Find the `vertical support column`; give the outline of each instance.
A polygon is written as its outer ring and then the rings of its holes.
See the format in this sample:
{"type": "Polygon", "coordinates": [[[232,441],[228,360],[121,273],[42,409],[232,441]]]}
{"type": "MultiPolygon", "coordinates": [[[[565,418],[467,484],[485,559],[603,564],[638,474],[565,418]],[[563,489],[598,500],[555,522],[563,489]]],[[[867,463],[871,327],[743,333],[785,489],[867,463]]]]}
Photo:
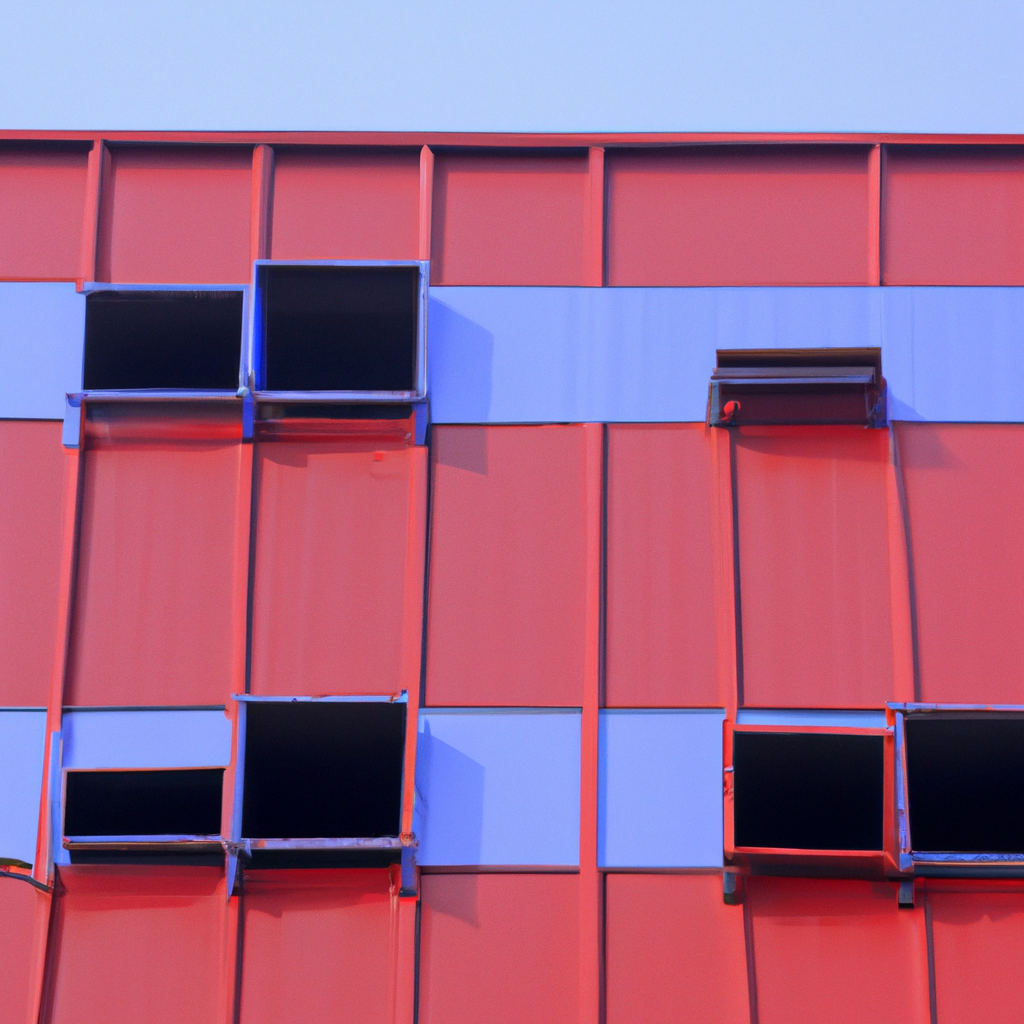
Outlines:
{"type": "Polygon", "coordinates": [[[236,488],[233,548],[231,692],[239,694],[247,693],[249,688],[250,579],[255,538],[253,533],[255,516],[254,443],[250,440],[244,440],[240,443],[236,488]]]}
{"type": "Polygon", "coordinates": [[[867,276],[869,285],[878,285],[882,283],[881,239],[882,146],[877,144],[871,147],[868,157],[868,261],[867,276]]]}
{"type": "Polygon", "coordinates": [[[270,258],[271,249],[271,215],[274,151],[270,145],[261,144],[254,147],[252,166],[251,218],[250,229],[250,260],[270,258]]]}
{"type": "Polygon", "coordinates": [[[87,166],[86,188],[81,245],[81,261],[77,286],[79,291],[83,290],[84,282],[96,280],[97,254],[99,227],[100,204],[104,169],[106,159],[106,148],[102,139],[95,139],[88,157],[87,166]]]}
{"type": "Polygon", "coordinates": [[[434,167],[434,153],[428,146],[422,146],[420,154],[419,209],[418,248],[418,260],[429,260],[431,256],[432,232],[432,210],[434,167]]]}
{"type": "Polygon", "coordinates": [[[580,930],[579,987],[581,1024],[600,1024],[602,997],[603,879],[598,867],[598,749],[602,662],[601,607],[603,597],[602,574],[603,485],[606,428],[600,424],[585,424],[585,487],[587,588],[583,702],[581,720],[581,789],[579,881],[580,885],[580,930]]]}
{"type": "Polygon", "coordinates": [[[598,287],[605,285],[605,151],[603,147],[590,147],[589,152],[585,234],[586,254],[586,285],[598,287]]]}
{"type": "Polygon", "coordinates": [[[899,457],[897,436],[894,426],[889,426],[889,457],[886,474],[886,491],[891,618],[892,630],[894,701],[911,703],[920,699],[916,651],[915,604],[908,514],[899,457]]]}
{"type": "Polygon", "coordinates": [[[48,885],[53,880],[51,799],[59,784],[59,769],[63,698],[71,638],[78,541],[84,452],[84,446],[81,441],[78,448],[64,448],[63,507],[58,617],[55,648],[47,710],[45,759],[33,877],[37,881],[48,885]]]}
{"type": "Polygon", "coordinates": [[[416,928],[417,896],[403,896],[402,865],[392,865],[390,872],[390,972],[392,987],[392,1024],[413,1024],[416,1014],[415,1000],[416,954],[416,928]]]}
{"type": "Polygon", "coordinates": [[[713,469],[714,505],[711,511],[713,520],[714,566],[714,603],[715,609],[718,688],[719,699],[725,708],[727,720],[734,721],[740,698],[740,678],[741,646],[739,617],[738,568],[736,557],[737,536],[735,526],[733,453],[730,428],[706,428],[711,430],[713,469]]]}

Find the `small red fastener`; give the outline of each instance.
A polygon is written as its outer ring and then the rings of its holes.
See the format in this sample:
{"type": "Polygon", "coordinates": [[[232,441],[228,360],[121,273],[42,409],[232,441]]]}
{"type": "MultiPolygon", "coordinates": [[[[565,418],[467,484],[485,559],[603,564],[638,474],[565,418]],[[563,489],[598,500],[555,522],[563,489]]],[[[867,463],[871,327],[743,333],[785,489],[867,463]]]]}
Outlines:
{"type": "Polygon", "coordinates": [[[736,414],[740,411],[740,402],[733,400],[726,402],[722,410],[721,422],[726,423],[732,423],[736,414]]]}
{"type": "Polygon", "coordinates": [[[382,451],[374,451],[372,456],[373,460],[378,462],[383,461],[385,457],[385,453],[382,451]]]}

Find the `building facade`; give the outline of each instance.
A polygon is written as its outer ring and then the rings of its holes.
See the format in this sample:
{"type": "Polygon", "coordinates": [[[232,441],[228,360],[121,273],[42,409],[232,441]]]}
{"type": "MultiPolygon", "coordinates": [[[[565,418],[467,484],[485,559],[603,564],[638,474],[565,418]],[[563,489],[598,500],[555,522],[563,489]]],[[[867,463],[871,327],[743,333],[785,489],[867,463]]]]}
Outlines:
{"type": "Polygon", "coordinates": [[[141,1021],[444,1024],[1015,1020],[1024,994],[1024,629],[1024,289],[1024,139],[990,136],[5,133],[0,140],[0,891],[4,1024],[141,1021]]]}

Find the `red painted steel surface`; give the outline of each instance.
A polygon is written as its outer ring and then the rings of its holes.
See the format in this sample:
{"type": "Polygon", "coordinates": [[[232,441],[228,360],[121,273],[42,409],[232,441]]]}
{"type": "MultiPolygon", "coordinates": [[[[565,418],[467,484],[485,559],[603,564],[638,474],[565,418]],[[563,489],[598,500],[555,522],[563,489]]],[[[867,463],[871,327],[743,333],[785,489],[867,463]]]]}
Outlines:
{"type": "Polygon", "coordinates": [[[1016,1024],[1020,1019],[1024,996],[1024,972],[1020,969],[1024,951],[1024,895],[1019,882],[929,882],[926,900],[930,911],[935,970],[936,1024],[1016,1024]]]}
{"type": "Polygon", "coordinates": [[[21,880],[0,876],[0,1024],[37,1024],[49,919],[50,897],[21,880]]]}
{"type": "Polygon", "coordinates": [[[75,279],[79,273],[86,187],[87,150],[80,146],[0,146],[0,279],[75,279]]]}
{"type": "Polygon", "coordinates": [[[57,923],[52,937],[51,1024],[126,1024],[143,1021],[149,1024],[224,1024],[233,989],[234,947],[229,940],[228,903],[225,898],[223,870],[211,867],[104,866],[61,870],[61,879],[67,892],[59,898],[57,923]]]}
{"type": "Polygon", "coordinates": [[[240,1015],[240,1024],[312,1024],[341,1021],[363,1024],[392,1024],[394,974],[393,923],[388,871],[384,869],[292,870],[247,871],[243,904],[244,929],[240,1015]]]}
{"type": "Polygon", "coordinates": [[[899,424],[896,429],[910,523],[910,542],[917,613],[918,658],[921,700],[932,702],[991,703],[1024,703],[1024,679],[1020,673],[1024,657],[1024,547],[1020,544],[1021,510],[1024,506],[1024,426],[1011,424],[899,424]]]}
{"type": "Polygon", "coordinates": [[[583,285],[587,283],[585,220],[588,179],[588,156],[564,153],[557,155],[510,154],[498,155],[437,153],[434,170],[432,283],[451,285],[583,285]]]}
{"type": "Polygon", "coordinates": [[[886,478],[888,458],[888,431],[849,427],[748,427],[735,431],[744,702],[750,705],[812,707],[876,707],[893,698],[893,686],[886,478]]]}
{"type": "Polygon", "coordinates": [[[61,423],[7,420],[0,422],[0,706],[43,706],[47,705],[56,644],[59,598],[64,459],[61,444],[61,423]]]}
{"type": "Polygon", "coordinates": [[[885,158],[883,212],[883,280],[890,285],[1022,285],[1024,276],[1024,147],[890,147],[885,158]]]}
{"type": "Polygon", "coordinates": [[[223,704],[236,684],[233,674],[234,575],[236,571],[236,502],[249,499],[240,486],[242,446],[235,441],[141,441],[99,445],[86,451],[77,585],[66,703],[84,705],[223,704]]]}
{"type": "Polygon", "coordinates": [[[276,152],[273,193],[272,257],[278,259],[417,259],[418,241],[419,175],[419,151],[414,149],[385,150],[281,149],[276,152]]]}
{"type": "Polygon", "coordinates": [[[653,875],[612,873],[607,875],[605,925],[607,1024],[750,1024],[743,907],[723,904],[721,874],[653,875]]]}
{"type": "MultiPolygon", "coordinates": [[[[258,501],[253,623],[252,692],[258,694],[396,693],[403,687],[403,638],[407,612],[403,599],[408,574],[414,575],[421,596],[425,537],[409,537],[416,526],[410,505],[425,500],[426,450],[393,443],[336,440],[260,442],[257,449],[258,501]],[[416,556],[410,565],[410,540],[416,556]],[[422,480],[417,493],[414,474],[422,480]]],[[[419,654],[422,601],[413,609],[419,654]]]]}
{"type": "Polygon", "coordinates": [[[608,151],[606,161],[608,188],[608,283],[612,285],[850,285],[876,283],[870,280],[868,148],[855,147],[802,147],[768,146],[608,151]]]}
{"type": "Polygon", "coordinates": [[[609,425],[608,432],[606,631],[605,703],[609,706],[719,706],[715,639],[713,517],[715,513],[711,436],[702,424],[677,425],[609,425]]]}
{"type": "Polygon", "coordinates": [[[127,283],[245,283],[250,280],[251,148],[239,147],[116,147],[111,150],[109,170],[102,184],[97,279],[127,283]]]}
{"type": "Polygon", "coordinates": [[[924,910],[898,908],[896,884],[855,880],[789,879],[763,877],[747,878],[747,896],[756,980],[757,1018],[760,1024],[789,1024],[806,1021],[826,1021],[832,1024],[863,1024],[868,1021],[884,1024],[929,1024],[928,965],[924,910]]]}
{"type": "Polygon", "coordinates": [[[427,655],[426,700],[433,705],[581,706],[586,649],[587,546],[586,539],[586,427],[580,426],[469,427],[440,425],[433,430],[433,477],[427,655]]]}
{"type": "Polygon", "coordinates": [[[579,1024],[579,877],[572,874],[453,874],[422,877],[419,1022],[425,1024],[579,1024]]]}

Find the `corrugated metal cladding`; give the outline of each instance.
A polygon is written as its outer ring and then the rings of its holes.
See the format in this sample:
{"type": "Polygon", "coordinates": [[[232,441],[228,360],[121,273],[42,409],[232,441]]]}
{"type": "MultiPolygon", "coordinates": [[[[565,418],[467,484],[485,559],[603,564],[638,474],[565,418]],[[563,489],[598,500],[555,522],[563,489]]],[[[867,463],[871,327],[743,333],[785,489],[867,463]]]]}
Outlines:
{"type": "Polygon", "coordinates": [[[884,728],[886,702],[1024,704],[1024,557],[1019,510],[1024,504],[1024,139],[353,136],[13,137],[0,138],[0,981],[0,1024],[159,1021],[632,1024],[687,1021],[1014,1022],[1020,1015],[1024,878],[917,878],[913,905],[883,873],[823,878],[783,857],[723,899],[723,849],[733,841],[721,775],[730,728],[884,728]],[[62,446],[65,394],[82,391],[86,295],[92,285],[252,285],[255,260],[430,260],[428,435],[417,445],[410,420],[333,419],[321,408],[265,407],[250,437],[240,401],[86,402],[62,446]],[[404,769],[416,865],[249,863],[231,814],[239,810],[242,697],[385,696],[406,691],[413,718],[404,769]],[[197,860],[76,856],[63,847],[64,771],[188,770],[224,770],[222,834],[242,866],[209,850],[197,860]],[[716,349],[881,349],[890,427],[786,425],[709,429],[704,423],[716,349]]]}

